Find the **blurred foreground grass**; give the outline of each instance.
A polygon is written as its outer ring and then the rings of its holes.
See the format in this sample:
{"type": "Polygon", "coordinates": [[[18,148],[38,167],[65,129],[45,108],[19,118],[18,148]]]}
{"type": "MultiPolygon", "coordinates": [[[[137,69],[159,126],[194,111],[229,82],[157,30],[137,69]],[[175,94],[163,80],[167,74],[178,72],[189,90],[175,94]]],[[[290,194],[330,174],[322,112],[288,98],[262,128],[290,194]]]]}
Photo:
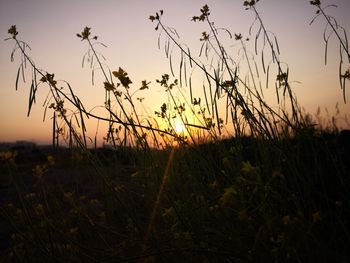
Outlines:
{"type": "Polygon", "coordinates": [[[350,261],[347,249],[350,244],[349,232],[350,184],[348,173],[349,169],[350,139],[347,133],[329,133],[306,130],[292,138],[276,140],[262,140],[245,137],[238,139],[229,139],[208,144],[170,148],[162,150],[121,148],[117,150],[107,149],[97,149],[84,152],[72,149],[41,150],[34,147],[31,154],[22,150],[1,152],[1,250],[3,262],[214,262],[344,262],[350,261]]]}

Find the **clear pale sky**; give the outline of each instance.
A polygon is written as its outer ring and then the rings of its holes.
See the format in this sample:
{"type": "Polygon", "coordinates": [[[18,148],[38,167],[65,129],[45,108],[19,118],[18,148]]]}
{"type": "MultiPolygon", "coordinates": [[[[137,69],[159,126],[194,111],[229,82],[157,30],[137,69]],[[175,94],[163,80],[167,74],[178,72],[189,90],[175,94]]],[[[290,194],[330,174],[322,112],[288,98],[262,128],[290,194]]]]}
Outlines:
{"type": "MultiPolygon", "coordinates": [[[[107,45],[107,49],[100,47],[99,51],[107,58],[106,64],[114,71],[121,67],[127,71],[134,84],[134,90],[140,87],[141,80],[151,81],[150,89],[141,96],[146,98],[144,103],[150,114],[159,108],[165,96],[162,88],[154,82],[164,73],[170,73],[169,64],[163,50],[158,50],[157,45],[158,32],[154,30],[155,24],[149,21],[148,17],[160,9],[164,10],[163,23],[177,29],[182,43],[186,43],[194,53],[198,54],[201,43],[199,39],[204,28],[204,24],[190,22],[192,16],[201,14],[199,10],[206,3],[211,11],[211,19],[217,27],[224,27],[234,33],[242,33],[243,37],[248,37],[248,30],[254,19],[254,14],[243,7],[243,0],[210,0],[206,1],[192,0],[73,0],[0,0],[0,35],[2,40],[8,37],[7,30],[12,25],[16,25],[19,32],[18,38],[27,42],[32,49],[30,55],[38,67],[55,74],[55,78],[67,80],[88,109],[98,105],[103,105],[104,97],[102,78],[97,76],[93,87],[91,83],[91,71],[88,66],[81,67],[82,58],[87,49],[86,43],[79,40],[76,36],[86,26],[92,27],[92,35],[98,35],[100,41],[107,45]]],[[[314,114],[319,106],[323,109],[327,108],[332,115],[337,101],[342,114],[350,116],[350,89],[347,90],[347,105],[343,101],[338,79],[339,46],[335,39],[330,40],[329,49],[328,64],[324,66],[324,50],[323,33],[325,22],[321,16],[312,26],[308,26],[315,13],[315,7],[309,5],[309,0],[261,0],[257,6],[266,27],[277,35],[282,60],[288,63],[290,71],[290,80],[300,103],[308,113],[314,114]]],[[[37,142],[49,142],[51,138],[51,121],[47,120],[43,123],[43,104],[47,91],[39,91],[37,103],[33,108],[31,116],[27,118],[28,96],[30,84],[30,72],[25,83],[20,82],[19,90],[15,92],[15,80],[20,59],[17,55],[13,64],[9,59],[14,43],[10,41],[0,41],[0,141],[30,140],[37,142]]],[[[331,8],[326,11],[333,15],[350,35],[350,0],[321,0],[323,4],[336,4],[339,8],[331,8]]]]}

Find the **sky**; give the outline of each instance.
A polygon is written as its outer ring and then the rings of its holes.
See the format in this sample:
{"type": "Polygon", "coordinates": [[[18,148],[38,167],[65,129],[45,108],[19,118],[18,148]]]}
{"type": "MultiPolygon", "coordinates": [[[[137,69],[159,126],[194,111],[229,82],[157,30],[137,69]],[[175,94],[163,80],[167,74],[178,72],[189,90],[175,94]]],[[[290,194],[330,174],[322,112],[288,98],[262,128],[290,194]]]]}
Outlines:
{"type": "MultiPolygon", "coordinates": [[[[68,81],[87,109],[103,105],[104,100],[103,81],[102,75],[95,71],[95,86],[91,82],[91,70],[87,64],[82,69],[82,59],[87,49],[87,44],[76,37],[76,33],[80,33],[85,26],[90,26],[93,34],[108,47],[98,46],[98,51],[102,53],[106,59],[105,63],[112,70],[116,70],[120,67],[127,71],[133,82],[131,89],[137,90],[142,80],[151,81],[150,89],[140,96],[145,97],[143,107],[139,109],[144,115],[153,114],[160,106],[164,100],[164,89],[158,85],[155,80],[160,78],[162,74],[170,74],[169,62],[166,57],[163,49],[159,50],[157,45],[158,35],[148,17],[160,9],[164,10],[163,23],[176,29],[180,36],[180,42],[187,44],[193,54],[198,54],[201,46],[199,39],[206,28],[204,24],[190,21],[194,15],[201,15],[199,10],[205,3],[209,6],[212,20],[217,27],[223,27],[234,33],[240,33],[245,37],[249,37],[249,28],[254,20],[254,14],[244,8],[242,0],[105,0],[101,1],[93,0],[0,0],[0,35],[2,40],[8,37],[7,30],[12,25],[16,25],[19,32],[18,38],[27,42],[32,49],[29,54],[39,68],[55,74],[55,79],[68,81]]],[[[319,106],[324,113],[327,108],[330,117],[334,113],[337,103],[342,116],[350,115],[350,91],[347,92],[347,105],[343,100],[338,78],[339,54],[338,42],[332,37],[328,47],[328,64],[324,65],[324,50],[323,33],[326,22],[321,17],[310,26],[309,23],[315,15],[315,7],[311,6],[307,0],[261,0],[257,7],[266,27],[277,36],[281,53],[280,58],[288,64],[291,84],[299,102],[306,112],[315,114],[319,106]]],[[[11,62],[10,55],[14,46],[14,41],[0,41],[0,141],[30,140],[39,143],[50,142],[52,124],[48,116],[43,123],[43,104],[48,91],[43,87],[38,93],[37,102],[32,110],[31,115],[27,118],[28,96],[30,85],[30,71],[24,84],[21,80],[17,92],[15,88],[16,75],[20,60],[19,53],[15,57],[15,61],[11,62]]],[[[330,8],[326,11],[335,17],[340,24],[350,33],[350,0],[324,0],[323,5],[336,4],[339,8],[330,8]]],[[[234,57],[237,52],[233,44],[228,46],[234,57]]]]}

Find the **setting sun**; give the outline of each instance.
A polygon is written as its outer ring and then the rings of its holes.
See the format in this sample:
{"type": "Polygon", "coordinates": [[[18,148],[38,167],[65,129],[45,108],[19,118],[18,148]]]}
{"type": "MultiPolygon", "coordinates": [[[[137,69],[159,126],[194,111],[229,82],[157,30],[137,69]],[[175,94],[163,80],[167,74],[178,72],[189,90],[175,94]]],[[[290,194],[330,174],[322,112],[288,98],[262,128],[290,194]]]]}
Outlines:
{"type": "Polygon", "coordinates": [[[144,262],[349,262],[350,232],[350,182],[349,178],[350,162],[350,52],[348,40],[350,29],[350,0],[311,0],[297,1],[221,0],[194,1],[134,0],[77,0],[46,1],[0,0],[0,51],[0,250],[5,262],[101,262],[137,261],[144,262]]]}
{"type": "Polygon", "coordinates": [[[175,123],[175,127],[174,127],[177,134],[181,134],[185,131],[185,127],[183,122],[180,119],[176,118],[175,123]]]}

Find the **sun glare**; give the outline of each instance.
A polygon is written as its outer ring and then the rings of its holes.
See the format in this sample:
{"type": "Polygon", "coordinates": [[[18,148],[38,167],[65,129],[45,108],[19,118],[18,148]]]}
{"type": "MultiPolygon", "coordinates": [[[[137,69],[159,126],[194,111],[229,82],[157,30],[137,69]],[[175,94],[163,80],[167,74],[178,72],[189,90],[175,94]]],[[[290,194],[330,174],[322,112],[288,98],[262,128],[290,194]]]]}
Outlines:
{"type": "Polygon", "coordinates": [[[183,123],[180,119],[176,118],[175,123],[175,130],[177,134],[182,134],[185,130],[184,124],[183,123]]]}

